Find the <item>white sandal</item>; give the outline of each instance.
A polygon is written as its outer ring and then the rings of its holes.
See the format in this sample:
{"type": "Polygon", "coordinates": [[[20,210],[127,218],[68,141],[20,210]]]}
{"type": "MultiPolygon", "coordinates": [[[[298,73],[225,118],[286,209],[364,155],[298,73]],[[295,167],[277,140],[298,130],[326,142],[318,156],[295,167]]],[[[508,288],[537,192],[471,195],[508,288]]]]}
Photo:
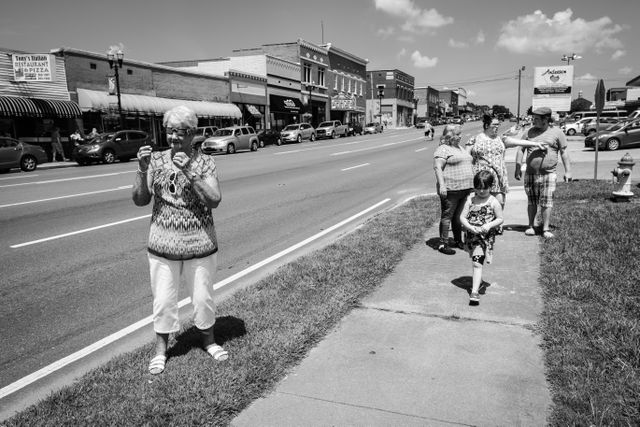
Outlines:
{"type": "Polygon", "coordinates": [[[221,347],[221,346],[217,344],[213,344],[205,348],[205,351],[209,354],[217,361],[224,361],[228,359],[228,352],[221,347]]]}
{"type": "Polygon", "coordinates": [[[166,359],[167,359],[166,355],[156,355],[155,357],[151,359],[148,370],[150,374],[155,375],[161,374],[165,369],[166,359]]]}

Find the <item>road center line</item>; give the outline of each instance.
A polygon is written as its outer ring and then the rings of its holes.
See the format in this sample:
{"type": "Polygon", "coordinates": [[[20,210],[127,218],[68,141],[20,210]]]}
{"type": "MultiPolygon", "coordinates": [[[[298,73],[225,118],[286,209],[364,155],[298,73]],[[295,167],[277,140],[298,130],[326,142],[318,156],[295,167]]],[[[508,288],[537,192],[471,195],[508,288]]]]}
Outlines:
{"type": "Polygon", "coordinates": [[[64,178],[52,180],[43,181],[39,181],[20,183],[14,184],[0,185],[0,189],[1,188],[30,185],[41,184],[46,184],[62,182],[89,179],[94,178],[98,178],[112,176],[123,174],[129,174],[135,171],[126,171],[124,172],[117,172],[104,174],[85,176],[80,177],[64,178]]]}
{"type": "MultiPolygon", "coordinates": [[[[148,316],[88,346],[34,372],[0,389],[0,400],[5,397],[59,370],[72,363],[85,357],[153,322],[153,316],[148,316]]],[[[215,290],[219,289],[260,268],[306,245],[360,217],[390,201],[389,197],[364,210],[316,234],[254,265],[219,282],[214,285],[215,290]]],[[[188,297],[179,302],[179,307],[183,307],[191,301],[188,297]]]]}
{"type": "Polygon", "coordinates": [[[147,218],[151,217],[151,213],[146,215],[137,217],[119,221],[101,225],[85,229],[75,231],[58,235],[45,238],[23,243],[9,246],[10,248],[15,249],[27,246],[45,242],[62,238],[93,231],[100,229],[114,226],[147,218]]]}
{"type": "Polygon", "coordinates": [[[364,163],[366,164],[362,164],[346,168],[340,170],[342,171],[346,171],[358,168],[363,167],[370,165],[370,163],[364,163]]]}
{"type": "Polygon", "coordinates": [[[428,149],[428,147],[425,147],[415,150],[415,152],[420,152],[428,149]]]}
{"type": "Polygon", "coordinates": [[[95,191],[91,192],[80,193],[63,196],[48,198],[15,203],[0,205],[0,208],[19,206],[22,205],[50,201],[83,196],[98,194],[103,193],[117,191],[125,189],[130,189],[134,186],[129,185],[127,186],[121,186],[117,188],[102,190],[95,191]]]}
{"type": "Polygon", "coordinates": [[[415,138],[413,139],[406,140],[395,142],[387,143],[380,146],[367,147],[365,148],[339,152],[329,154],[332,156],[336,156],[353,153],[378,149],[381,147],[385,147],[414,141],[421,139],[422,138],[415,138]]]}

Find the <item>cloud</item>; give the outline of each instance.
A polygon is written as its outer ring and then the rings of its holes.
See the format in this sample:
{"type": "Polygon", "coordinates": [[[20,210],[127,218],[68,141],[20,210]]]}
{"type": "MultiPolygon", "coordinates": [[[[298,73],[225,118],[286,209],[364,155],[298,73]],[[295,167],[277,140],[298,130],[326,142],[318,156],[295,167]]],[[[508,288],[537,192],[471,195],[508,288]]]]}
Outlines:
{"type": "Polygon", "coordinates": [[[618,70],[618,73],[622,75],[627,75],[631,74],[632,70],[632,68],[627,66],[624,67],[618,70]]]}
{"type": "Polygon", "coordinates": [[[449,46],[453,48],[465,48],[469,46],[468,43],[459,41],[455,41],[455,40],[450,38],[448,42],[449,46]]]}
{"type": "Polygon", "coordinates": [[[417,50],[411,54],[411,58],[415,67],[420,68],[429,68],[434,67],[438,62],[438,57],[430,58],[427,56],[422,56],[420,52],[417,50]]]}
{"type": "Polygon", "coordinates": [[[408,53],[407,52],[406,48],[402,48],[399,52],[397,56],[400,57],[404,56],[408,53]]]}
{"type": "Polygon", "coordinates": [[[484,43],[486,38],[484,32],[481,30],[480,30],[477,35],[475,41],[476,44],[482,44],[484,43]]]}
{"type": "Polygon", "coordinates": [[[422,9],[417,6],[413,0],[374,0],[375,8],[393,16],[405,19],[401,27],[404,31],[415,33],[422,33],[428,30],[442,27],[453,23],[454,19],[451,17],[446,17],[442,15],[435,9],[422,9]]]}
{"type": "Polygon", "coordinates": [[[583,75],[575,78],[576,81],[595,81],[599,79],[595,76],[589,73],[587,73],[583,75]]]}
{"type": "Polygon", "coordinates": [[[622,26],[613,24],[611,19],[605,16],[592,21],[587,21],[581,18],[572,19],[573,11],[569,8],[556,13],[549,19],[542,11],[537,10],[532,14],[518,17],[504,24],[497,42],[497,47],[501,47],[511,52],[523,54],[565,53],[570,52],[582,53],[590,50],[594,50],[599,53],[606,49],[619,49],[623,48],[622,42],[614,36],[624,30],[622,26]]]}
{"type": "Polygon", "coordinates": [[[392,27],[388,27],[386,28],[382,28],[377,30],[377,34],[383,37],[383,38],[387,38],[391,36],[395,33],[395,29],[392,27]]]}
{"type": "Polygon", "coordinates": [[[614,52],[611,57],[612,60],[617,60],[626,55],[626,51],[625,50],[621,50],[619,49],[614,52]]]}

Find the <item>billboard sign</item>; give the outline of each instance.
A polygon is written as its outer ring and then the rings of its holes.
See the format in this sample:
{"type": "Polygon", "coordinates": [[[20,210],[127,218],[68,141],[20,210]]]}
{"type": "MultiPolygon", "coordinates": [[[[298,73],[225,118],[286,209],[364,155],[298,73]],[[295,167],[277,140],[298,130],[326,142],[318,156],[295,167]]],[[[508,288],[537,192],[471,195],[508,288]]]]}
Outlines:
{"type": "Polygon", "coordinates": [[[569,65],[567,66],[557,66],[535,67],[534,72],[532,109],[545,106],[551,108],[554,112],[563,111],[569,111],[571,107],[573,81],[574,77],[573,71],[574,67],[569,65]]]}
{"type": "Polygon", "coordinates": [[[14,75],[14,81],[19,82],[55,81],[55,58],[49,54],[12,54],[13,71],[14,75]]]}

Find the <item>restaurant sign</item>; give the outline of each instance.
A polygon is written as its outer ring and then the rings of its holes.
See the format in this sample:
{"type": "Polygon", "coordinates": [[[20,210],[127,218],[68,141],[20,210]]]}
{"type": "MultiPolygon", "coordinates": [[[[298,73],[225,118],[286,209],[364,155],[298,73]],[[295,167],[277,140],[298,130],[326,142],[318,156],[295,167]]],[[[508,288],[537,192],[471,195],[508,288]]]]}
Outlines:
{"type": "Polygon", "coordinates": [[[350,111],[356,109],[356,101],[355,96],[341,93],[331,98],[331,110],[337,110],[350,111]]]}
{"type": "Polygon", "coordinates": [[[19,82],[53,81],[55,80],[55,59],[53,55],[45,54],[12,54],[14,81],[19,82]]]}

